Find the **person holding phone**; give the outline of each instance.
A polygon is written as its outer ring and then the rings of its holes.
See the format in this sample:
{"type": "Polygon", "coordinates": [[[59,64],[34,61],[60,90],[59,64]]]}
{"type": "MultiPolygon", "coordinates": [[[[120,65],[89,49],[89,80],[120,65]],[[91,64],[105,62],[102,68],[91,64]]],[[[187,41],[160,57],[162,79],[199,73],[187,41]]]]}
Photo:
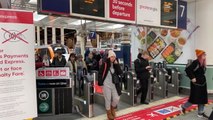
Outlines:
{"type": "Polygon", "coordinates": [[[140,80],[140,88],[137,92],[137,96],[138,95],[141,93],[142,93],[141,95],[141,99],[140,103],[143,104],[149,104],[146,100],[147,95],[148,91],[148,81],[150,78],[150,70],[152,69],[150,65],[149,64],[149,56],[147,51],[141,51],[143,52],[138,54],[138,58],[134,61],[135,70],[137,77],[138,80],[140,80]]]}
{"type": "MultiPolygon", "coordinates": [[[[114,77],[112,76],[116,75],[119,78],[121,78],[123,71],[122,71],[118,62],[116,59],[116,54],[111,50],[109,50],[108,54],[108,58],[101,66],[99,70],[98,80],[98,84],[99,86],[103,86],[103,93],[105,100],[105,107],[107,112],[107,116],[109,120],[114,120],[115,116],[116,118],[116,114],[115,112],[120,99],[121,91],[120,83],[113,80],[114,77]]],[[[120,82],[122,82],[121,80],[120,82]]]]}
{"type": "Polygon", "coordinates": [[[193,105],[193,104],[197,104],[198,106],[198,117],[203,118],[208,118],[208,117],[204,112],[204,107],[208,102],[208,98],[207,87],[205,74],[206,70],[206,55],[205,51],[201,50],[196,50],[196,53],[197,59],[192,62],[185,70],[188,77],[190,78],[191,82],[190,87],[191,87],[189,100],[185,103],[186,104],[181,105],[181,111],[184,115],[186,110],[186,109],[193,105]]]}

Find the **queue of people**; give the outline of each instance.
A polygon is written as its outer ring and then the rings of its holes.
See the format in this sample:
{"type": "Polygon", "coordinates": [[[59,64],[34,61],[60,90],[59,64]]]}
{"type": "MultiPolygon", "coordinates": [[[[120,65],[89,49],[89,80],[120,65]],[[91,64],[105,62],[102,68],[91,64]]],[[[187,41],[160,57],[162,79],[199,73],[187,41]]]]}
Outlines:
{"type": "MultiPolygon", "coordinates": [[[[51,64],[47,55],[43,56],[43,60],[37,53],[35,59],[36,63],[42,62],[42,65],[46,66],[61,67],[65,67],[63,66],[69,67],[72,72],[76,74],[78,82],[80,80],[79,88],[83,89],[83,71],[86,70],[90,73],[95,70],[95,71],[99,71],[98,74],[98,85],[102,87],[105,101],[105,107],[107,116],[109,120],[113,120],[116,116],[116,112],[117,106],[119,102],[122,89],[120,85],[122,81],[123,73],[118,60],[115,53],[111,50],[101,51],[99,54],[96,50],[92,50],[94,51],[87,53],[84,60],[82,55],[77,55],[72,52],[67,63],[65,58],[60,51],[56,53],[58,54],[54,58],[51,64]]],[[[198,117],[202,117],[207,118],[204,112],[204,104],[208,103],[207,87],[205,74],[206,68],[206,55],[205,51],[200,50],[196,50],[197,59],[190,65],[186,69],[187,76],[191,79],[191,90],[189,100],[185,104],[181,105],[181,112],[184,114],[187,108],[194,104],[198,104],[198,117]]],[[[140,88],[137,92],[137,95],[141,94],[140,104],[150,104],[146,101],[148,90],[149,85],[148,83],[150,79],[150,72],[152,69],[149,63],[149,55],[147,51],[143,51],[139,53],[137,58],[134,62],[135,70],[137,78],[140,82],[140,88]]],[[[39,63],[38,66],[42,66],[39,63]]]]}
{"type": "Polygon", "coordinates": [[[37,52],[35,55],[35,63],[36,69],[43,67],[65,67],[65,66],[67,63],[65,56],[62,55],[62,51],[61,50],[57,50],[55,53],[55,55],[51,63],[49,56],[46,54],[42,55],[44,56],[42,58],[37,52]]]}

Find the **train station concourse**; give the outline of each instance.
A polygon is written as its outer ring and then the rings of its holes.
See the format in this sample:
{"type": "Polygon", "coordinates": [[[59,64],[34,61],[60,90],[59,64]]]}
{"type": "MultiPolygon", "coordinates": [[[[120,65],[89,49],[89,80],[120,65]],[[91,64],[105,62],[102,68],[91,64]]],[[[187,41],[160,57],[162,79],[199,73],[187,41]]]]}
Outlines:
{"type": "Polygon", "coordinates": [[[0,120],[213,120],[213,43],[211,35],[213,35],[213,0],[0,0],[0,116],[0,120]]]}

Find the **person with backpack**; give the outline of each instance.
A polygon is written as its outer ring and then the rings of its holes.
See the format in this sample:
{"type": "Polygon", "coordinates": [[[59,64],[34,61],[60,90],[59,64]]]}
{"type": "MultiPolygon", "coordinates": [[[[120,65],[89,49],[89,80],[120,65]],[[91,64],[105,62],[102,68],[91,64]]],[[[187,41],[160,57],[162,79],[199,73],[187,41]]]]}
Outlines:
{"type": "Polygon", "coordinates": [[[116,55],[111,49],[108,53],[108,59],[101,65],[98,76],[98,84],[99,86],[103,86],[103,93],[105,101],[105,106],[107,114],[108,119],[110,120],[114,120],[115,116],[116,118],[116,113],[115,113],[117,106],[118,105],[121,93],[121,87],[120,85],[122,81],[120,81],[123,73],[117,60],[116,59],[116,55]]]}
{"type": "Polygon", "coordinates": [[[150,103],[146,102],[146,99],[148,91],[148,81],[150,78],[150,74],[151,66],[149,64],[149,60],[148,62],[149,56],[147,51],[143,51],[143,52],[138,54],[138,58],[134,61],[135,70],[137,77],[138,80],[140,80],[140,88],[137,92],[137,96],[138,95],[141,93],[142,93],[141,95],[141,99],[140,103],[143,104],[148,104],[150,103]]]}
{"type": "Polygon", "coordinates": [[[205,51],[196,49],[196,53],[197,59],[192,62],[185,70],[188,77],[189,77],[191,81],[190,88],[191,86],[190,95],[188,101],[184,104],[179,107],[181,107],[181,111],[184,115],[186,110],[186,109],[193,105],[193,104],[197,104],[198,106],[198,117],[203,118],[208,118],[208,117],[204,112],[204,105],[208,103],[208,98],[207,87],[205,74],[206,70],[206,55],[205,51]]]}

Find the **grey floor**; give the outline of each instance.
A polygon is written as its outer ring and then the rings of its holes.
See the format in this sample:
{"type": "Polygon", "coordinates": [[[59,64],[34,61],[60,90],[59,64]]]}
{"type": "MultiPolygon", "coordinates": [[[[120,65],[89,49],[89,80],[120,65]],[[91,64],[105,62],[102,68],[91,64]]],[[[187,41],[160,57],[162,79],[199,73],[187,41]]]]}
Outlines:
{"type": "MultiPolygon", "coordinates": [[[[35,120],[73,120],[82,118],[82,116],[76,113],[72,113],[72,114],[59,115],[51,116],[46,116],[35,118],[35,120]]],[[[198,118],[197,115],[197,110],[192,112],[191,112],[184,115],[181,115],[175,118],[171,119],[172,120],[206,120],[204,119],[198,118]]],[[[94,106],[95,116],[98,116],[106,113],[105,112],[104,106],[103,106],[96,104],[94,106]]],[[[205,111],[207,115],[210,115],[211,111],[212,113],[213,104],[212,104],[210,105],[209,105],[205,107],[205,111]]],[[[119,107],[118,109],[121,110],[129,107],[131,106],[123,102],[120,102],[119,107]]],[[[209,99],[213,99],[213,96],[209,96],[209,99]]],[[[155,101],[160,98],[158,98],[156,97],[154,101],[155,101]]],[[[139,99],[138,100],[139,102],[139,99]]]]}
{"type": "MultiPolygon", "coordinates": [[[[197,115],[197,110],[192,112],[191,112],[184,115],[181,115],[175,118],[171,119],[172,120],[208,120],[203,118],[198,118],[197,115]]],[[[205,109],[205,113],[209,116],[212,111],[212,109],[213,105],[208,105],[210,106],[206,106],[205,109]]]]}
{"type": "MultiPolygon", "coordinates": [[[[73,120],[82,118],[82,116],[77,113],[73,113],[71,114],[58,115],[52,116],[41,116],[37,118],[33,119],[36,120],[73,120]]],[[[94,108],[95,114],[94,112],[95,116],[98,116],[106,113],[104,106],[98,105],[99,104],[94,104],[94,108]]],[[[119,104],[119,108],[117,109],[121,110],[129,107],[131,106],[123,102],[121,102],[119,104]]]]}

